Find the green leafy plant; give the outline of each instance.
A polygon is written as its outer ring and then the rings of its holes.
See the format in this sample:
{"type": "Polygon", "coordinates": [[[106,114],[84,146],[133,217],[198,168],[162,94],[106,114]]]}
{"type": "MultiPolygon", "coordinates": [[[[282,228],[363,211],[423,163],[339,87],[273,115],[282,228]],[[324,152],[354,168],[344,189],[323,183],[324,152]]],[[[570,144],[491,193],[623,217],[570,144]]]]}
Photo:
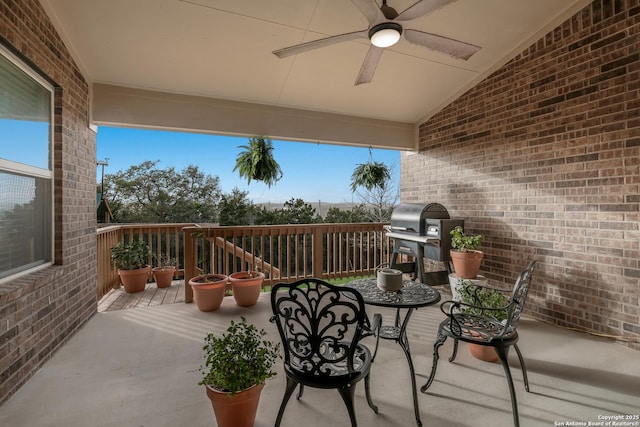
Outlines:
{"type": "Polygon", "coordinates": [[[369,158],[368,162],[357,165],[352,174],[351,179],[351,189],[354,193],[359,186],[363,186],[366,190],[371,191],[375,188],[384,188],[386,184],[391,178],[391,173],[386,164],[373,161],[371,148],[369,150],[369,158]]]}
{"type": "Polygon", "coordinates": [[[248,323],[243,316],[240,323],[232,321],[226,332],[219,336],[209,333],[205,338],[205,344],[203,348],[205,355],[205,364],[199,369],[203,374],[203,378],[198,384],[207,385],[217,390],[234,394],[257,384],[263,383],[268,379],[276,375],[272,368],[275,361],[280,355],[280,344],[263,339],[266,334],[265,330],[259,330],[253,325],[248,323]]]}
{"type": "Polygon", "coordinates": [[[461,311],[476,315],[481,315],[494,318],[500,322],[504,320],[508,317],[508,311],[499,309],[507,306],[509,302],[509,298],[500,290],[478,285],[475,285],[471,282],[461,280],[456,289],[460,296],[460,302],[468,306],[461,307],[461,311]]]}
{"type": "Polygon", "coordinates": [[[451,244],[452,249],[461,252],[468,252],[477,251],[481,245],[483,239],[481,235],[465,235],[462,226],[456,226],[450,233],[452,237],[451,244]]]}
{"type": "Polygon", "coordinates": [[[271,141],[262,137],[253,137],[249,139],[249,145],[238,146],[244,150],[237,155],[236,160],[236,164],[233,171],[238,170],[240,177],[245,177],[250,185],[251,180],[262,181],[269,187],[276,183],[283,175],[281,168],[274,158],[272,153],[274,149],[271,141]]]}
{"type": "Polygon", "coordinates": [[[138,239],[134,239],[126,244],[123,240],[119,242],[111,248],[111,261],[117,269],[128,270],[133,270],[145,267],[148,263],[148,261],[151,256],[151,252],[145,241],[138,239]]]}

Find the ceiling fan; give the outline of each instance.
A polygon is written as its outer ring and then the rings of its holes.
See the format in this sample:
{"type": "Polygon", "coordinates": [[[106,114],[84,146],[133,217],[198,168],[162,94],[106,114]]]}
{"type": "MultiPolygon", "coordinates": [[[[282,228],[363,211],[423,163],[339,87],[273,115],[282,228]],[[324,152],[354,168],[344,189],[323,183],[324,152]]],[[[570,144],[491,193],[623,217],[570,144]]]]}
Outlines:
{"type": "Polygon", "coordinates": [[[324,38],[272,51],[279,59],[338,43],[363,38],[370,38],[371,45],[367,53],[356,80],[355,85],[369,83],[372,79],[376,68],[384,49],[394,45],[403,36],[408,42],[450,55],[456,58],[466,60],[478,51],[480,47],[467,43],[449,38],[404,27],[403,25],[428,14],[441,7],[456,0],[420,0],[400,13],[387,4],[387,0],[383,0],[382,5],[378,6],[375,0],[350,0],[368,20],[369,25],[367,29],[324,38]]]}

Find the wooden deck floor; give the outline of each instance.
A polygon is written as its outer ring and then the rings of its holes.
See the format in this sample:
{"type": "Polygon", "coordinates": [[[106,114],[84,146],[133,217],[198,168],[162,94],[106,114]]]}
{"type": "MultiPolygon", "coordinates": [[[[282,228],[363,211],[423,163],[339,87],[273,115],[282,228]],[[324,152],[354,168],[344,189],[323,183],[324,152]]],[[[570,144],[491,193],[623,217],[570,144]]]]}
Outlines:
{"type": "MultiPolygon", "coordinates": [[[[174,280],[169,288],[158,288],[155,282],[151,282],[147,283],[144,292],[132,293],[126,293],[123,287],[109,291],[98,303],[97,311],[102,312],[143,307],[184,302],[184,279],[174,280]]],[[[349,281],[344,278],[343,282],[349,281]]]]}
{"type": "Polygon", "coordinates": [[[166,288],[158,288],[154,282],[147,283],[145,291],[136,293],[126,293],[122,286],[117,289],[113,289],[102,298],[98,303],[98,312],[110,311],[164,304],[170,304],[178,302],[184,302],[184,280],[174,280],[170,286],[166,288]]]}

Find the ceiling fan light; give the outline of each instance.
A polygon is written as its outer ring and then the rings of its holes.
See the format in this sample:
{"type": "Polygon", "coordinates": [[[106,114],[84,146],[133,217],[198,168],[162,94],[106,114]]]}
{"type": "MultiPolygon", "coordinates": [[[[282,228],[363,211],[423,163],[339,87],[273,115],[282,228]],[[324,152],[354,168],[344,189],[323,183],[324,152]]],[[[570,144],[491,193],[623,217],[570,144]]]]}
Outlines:
{"type": "Polygon", "coordinates": [[[370,40],[373,45],[382,48],[390,47],[399,41],[402,32],[402,28],[400,25],[393,23],[384,23],[373,27],[370,32],[370,40]]]}

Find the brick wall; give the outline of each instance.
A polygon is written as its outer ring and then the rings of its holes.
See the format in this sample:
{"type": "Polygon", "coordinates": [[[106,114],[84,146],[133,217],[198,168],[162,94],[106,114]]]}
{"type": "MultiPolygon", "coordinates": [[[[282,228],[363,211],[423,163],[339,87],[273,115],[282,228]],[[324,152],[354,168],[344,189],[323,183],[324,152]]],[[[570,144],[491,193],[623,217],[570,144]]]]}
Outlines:
{"type": "Polygon", "coordinates": [[[89,98],[87,85],[37,0],[0,0],[0,40],[21,54],[59,87],[56,92],[54,152],[55,200],[55,265],[40,271],[0,285],[0,404],[10,397],[96,311],[96,221],[95,217],[96,147],[95,135],[88,127],[89,98]]]}
{"type": "Polygon", "coordinates": [[[485,235],[483,271],[493,285],[511,286],[516,275],[530,258],[539,260],[528,302],[528,314],[545,321],[604,334],[627,337],[625,344],[640,349],[640,213],[640,0],[598,0],[547,35],[445,109],[419,126],[419,153],[402,155],[401,190],[403,202],[438,202],[444,204],[452,216],[464,218],[467,231],[485,235]]]}

